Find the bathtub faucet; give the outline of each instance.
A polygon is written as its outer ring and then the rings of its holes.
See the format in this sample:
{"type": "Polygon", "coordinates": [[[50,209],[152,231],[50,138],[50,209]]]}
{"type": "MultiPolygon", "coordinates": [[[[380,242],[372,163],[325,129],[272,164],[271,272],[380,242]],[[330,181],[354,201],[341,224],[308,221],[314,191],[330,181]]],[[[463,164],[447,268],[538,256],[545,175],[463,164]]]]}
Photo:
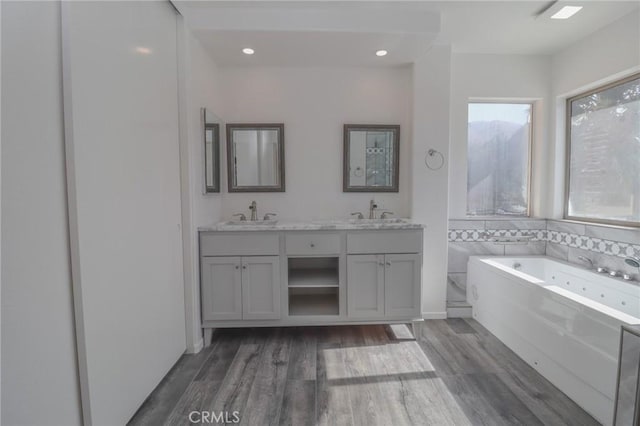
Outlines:
{"type": "Polygon", "coordinates": [[[578,256],[578,259],[583,261],[589,263],[592,270],[594,267],[594,261],[589,258],[585,256],[578,256]]]}

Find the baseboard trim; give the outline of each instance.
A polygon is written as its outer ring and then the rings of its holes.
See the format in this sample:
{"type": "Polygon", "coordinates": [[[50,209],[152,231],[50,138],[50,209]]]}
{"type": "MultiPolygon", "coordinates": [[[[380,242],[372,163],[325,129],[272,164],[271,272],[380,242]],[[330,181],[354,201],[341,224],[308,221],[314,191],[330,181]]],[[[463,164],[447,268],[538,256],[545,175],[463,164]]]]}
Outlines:
{"type": "Polygon", "coordinates": [[[422,315],[423,319],[427,320],[434,319],[446,319],[447,317],[447,312],[445,311],[443,312],[423,312],[422,315]]]}
{"type": "Polygon", "coordinates": [[[185,353],[192,354],[196,354],[200,352],[204,347],[204,342],[203,338],[201,338],[192,346],[188,346],[186,349],[185,353]]]}
{"type": "Polygon", "coordinates": [[[459,307],[448,307],[447,310],[447,317],[450,318],[472,318],[472,307],[470,306],[463,306],[459,307]]]}

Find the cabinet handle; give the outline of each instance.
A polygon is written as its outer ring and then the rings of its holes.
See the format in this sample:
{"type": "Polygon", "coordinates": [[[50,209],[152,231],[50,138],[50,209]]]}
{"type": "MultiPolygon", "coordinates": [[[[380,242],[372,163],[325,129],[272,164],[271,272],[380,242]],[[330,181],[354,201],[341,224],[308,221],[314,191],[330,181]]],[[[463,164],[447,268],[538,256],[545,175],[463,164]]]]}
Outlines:
{"type": "Polygon", "coordinates": [[[386,263],[387,266],[391,266],[391,263],[390,262],[386,262],[386,263]]]}
{"type": "Polygon", "coordinates": [[[244,266],[243,264],[242,269],[245,269],[246,271],[247,268],[245,264],[244,266]]]}
{"type": "Polygon", "coordinates": [[[310,243],[310,247],[313,248],[315,247],[315,245],[312,241],[312,243],[310,243]]]}
{"type": "Polygon", "coordinates": [[[384,266],[384,263],[382,262],[377,263],[380,265],[378,266],[384,266]]]}
{"type": "Polygon", "coordinates": [[[235,267],[236,270],[240,268],[239,267],[237,264],[235,267]]]}

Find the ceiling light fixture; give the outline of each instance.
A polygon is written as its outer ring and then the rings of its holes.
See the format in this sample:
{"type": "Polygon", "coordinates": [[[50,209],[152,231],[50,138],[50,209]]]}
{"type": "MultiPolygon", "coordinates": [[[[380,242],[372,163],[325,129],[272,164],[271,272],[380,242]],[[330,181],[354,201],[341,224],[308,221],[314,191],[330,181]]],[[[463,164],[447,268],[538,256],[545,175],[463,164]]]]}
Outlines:
{"type": "Polygon", "coordinates": [[[386,51],[388,50],[379,50],[375,52],[378,57],[381,57],[386,56],[388,52],[386,51]]]}
{"type": "Polygon", "coordinates": [[[578,12],[584,7],[581,6],[565,6],[557,12],[553,15],[552,14],[551,19],[568,19],[574,15],[578,12]]]}
{"type": "Polygon", "coordinates": [[[255,53],[253,48],[243,48],[242,51],[244,54],[249,55],[253,55],[255,53]]]}
{"type": "Polygon", "coordinates": [[[140,54],[147,55],[148,55],[152,53],[152,50],[149,48],[141,46],[135,48],[135,51],[140,54]]]}

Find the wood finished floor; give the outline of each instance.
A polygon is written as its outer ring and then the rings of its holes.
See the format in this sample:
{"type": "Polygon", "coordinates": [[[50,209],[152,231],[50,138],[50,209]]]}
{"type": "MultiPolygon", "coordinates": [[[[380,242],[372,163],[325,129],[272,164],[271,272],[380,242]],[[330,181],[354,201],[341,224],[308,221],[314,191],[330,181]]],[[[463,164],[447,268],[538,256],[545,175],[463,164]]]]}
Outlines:
{"type": "Polygon", "coordinates": [[[413,340],[406,326],[362,326],[217,330],[211,346],[198,354],[183,356],[130,421],[129,425],[191,425],[187,416],[193,411],[239,411],[243,425],[362,425],[366,426],[417,425],[574,425],[579,426],[598,425],[596,421],[523,361],[473,319],[426,320],[420,339],[413,340]]]}

